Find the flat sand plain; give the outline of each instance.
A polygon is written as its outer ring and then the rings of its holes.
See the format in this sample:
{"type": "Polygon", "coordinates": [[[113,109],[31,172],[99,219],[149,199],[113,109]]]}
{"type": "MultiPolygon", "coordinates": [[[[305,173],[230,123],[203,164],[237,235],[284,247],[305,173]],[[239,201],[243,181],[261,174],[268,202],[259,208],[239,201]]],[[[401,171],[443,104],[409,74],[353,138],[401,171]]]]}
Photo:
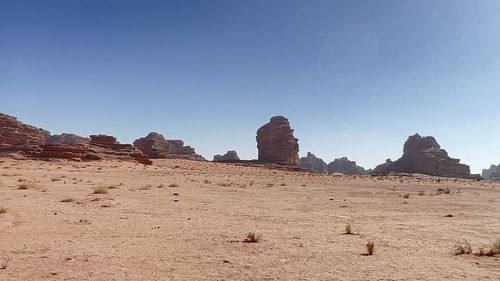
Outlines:
{"type": "Polygon", "coordinates": [[[345,176],[321,175],[217,163],[182,160],[156,160],[152,166],[117,161],[97,162],[58,162],[0,159],[0,207],[5,209],[0,216],[0,280],[334,280],[500,280],[500,257],[480,257],[473,255],[454,255],[452,246],[465,239],[471,244],[474,252],[481,246],[500,238],[500,184],[483,181],[458,180],[420,176],[345,176]],[[243,243],[249,231],[263,236],[258,243],[243,243]],[[374,255],[365,255],[367,241],[375,242],[374,255]],[[347,222],[352,226],[353,235],[344,234],[347,222]],[[449,189],[449,194],[436,192],[438,188],[449,189]],[[107,194],[93,194],[96,189],[106,190],[107,194]]]}

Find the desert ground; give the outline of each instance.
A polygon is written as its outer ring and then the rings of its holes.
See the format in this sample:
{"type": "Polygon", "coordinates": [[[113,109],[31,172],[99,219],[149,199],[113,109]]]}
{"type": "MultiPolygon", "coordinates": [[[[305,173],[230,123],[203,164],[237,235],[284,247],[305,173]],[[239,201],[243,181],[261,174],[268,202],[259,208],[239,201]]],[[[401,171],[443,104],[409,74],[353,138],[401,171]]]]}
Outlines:
{"type": "Polygon", "coordinates": [[[491,257],[474,255],[482,245],[486,247],[500,237],[500,184],[483,181],[462,180],[420,176],[356,176],[322,175],[239,165],[183,160],[157,160],[150,166],[118,161],[94,162],[59,162],[0,159],[0,280],[335,280],[500,280],[500,256],[491,257]],[[455,255],[453,247],[465,240],[472,246],[473,254],[455,255]],[[253,232],[261,239],[256,243],[245,243],[248,232],[253,232]],[[366,243],[371,240],[375,246],[374,255],[367,255],[366,243]],[[346,224],[350,224],[353,234],[345,234],[346,224]]]}

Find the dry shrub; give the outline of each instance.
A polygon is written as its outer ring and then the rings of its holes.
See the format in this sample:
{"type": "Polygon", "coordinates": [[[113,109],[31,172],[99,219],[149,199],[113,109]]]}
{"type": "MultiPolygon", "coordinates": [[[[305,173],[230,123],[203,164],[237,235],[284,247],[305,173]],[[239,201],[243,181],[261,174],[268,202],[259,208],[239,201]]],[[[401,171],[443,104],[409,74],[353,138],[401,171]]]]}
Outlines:
{"type": "Polygon", "coordinates": [[[403,197],[404,198],[406,199],[410,197],[410,194],[404,194],[403,197]]]}
{"type": "Polygon", "coordinates": [[[167,187],[179,187],[179,185],[175,183],[171,184],[167,187]]]}
{"type": "Polygon", "coordinates": [[[451,192],[452,191],[448,188],[439,188],[437,189],[437,193],[438,195],[445,194],[450,194],[451,192]]]}
{"type": "Polygon", "coordinates": [[[51,178],[52,183],[53,182],[60,181],[63,179],[59,178],[51,178]]]}
{"type": "Polygon", "coordinates": [[[368,243],[366,245],[367,250],[368,254],[369,255],[373,255],[375,249],[375,245],[373,241],[368,241],[368,243]]]}
{"type": "Polygon", "coordinates": [[[5,214],[7,211],[7,209],[3,207],[0,207],[0,214],[5,214]]]}
{"type": "Polygon", "coordinates": [[[66,203],[73,202],[76,200],[72,198],[66,198],[64,199],[63,199],[59,202],[66,203]]]}
{"type": "Polygon", "coordinates": [[[489,247],[485,246],[479,248],[479,252],[475,255],[480,256],[484,256],[493,257],[499,255],[500,255],[500,239],[498,239],[490,246],[489,247]]]}
{"type": "Polygon", "coordinates": [[[257,243],[261,241],[262,237],[262,235],[261,234],[257,234],[254,232],[249,232],[246,239],[244,239],[244,242],[247,243],[257,243]]]}
{"type": "Polygon", "coordinates": [[[353,234],[352,229],[350,223],[347,223],[345,226],[345,234],[353,234]]]}
{"type": "Polygon", "coordinates": [[[22,190],[26,190],[32,188],[33,188],[33,184],[29,183],[20,183],[22,184],[18,184],[18,189],[22,190]]]}
{"type": "Polygon", "coordinates": [[[100,186],[100,187],[95,188],[93,192],[93,194],[108,194],[108,188],[104,186],[100,186]]]}
{"type": "Polygon", "coordinates": [[[160,184],[156,187],[159,188],[163,188],[164,186],[164,184],[160,184]]]}
{"type": "Polygon", "coordinates": [[[204,183],[206,184],[210,184],[213,183],[209,180],[204,180],[204,183]]]}
{"type": "Polygon", "coordinates": [[[472,249],[470,244],[469,244],[467,240],[463,240],[463,242],[457,243],[458,244],[454,245],[453,250],[455,255],[471,254],[472,253],[472,249]]]}

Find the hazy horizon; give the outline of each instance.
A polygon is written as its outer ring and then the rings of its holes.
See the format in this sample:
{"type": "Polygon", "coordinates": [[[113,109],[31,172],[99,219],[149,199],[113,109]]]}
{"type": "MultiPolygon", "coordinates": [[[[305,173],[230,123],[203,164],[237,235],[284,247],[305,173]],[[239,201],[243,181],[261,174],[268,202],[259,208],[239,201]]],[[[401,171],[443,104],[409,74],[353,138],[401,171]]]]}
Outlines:
{"type": "Polygon", "coordinates": [[[386,1],[281,1],[0,1],[0,111],[16,117],[23,122],[49,130],[52,134],[73,133],[85,136],[101,133],[115,136],[123,143],[130,143],[152,131],[160,132],[169,139],[181,139],[207,159],[235,149],[243,160],[257,158],[255,132],[275,114],[288,117],[299,141],[301,157],[311,152],[326,162],[345,156],[366,168],[372,168],[390,158],[394,161],[402,155],[403,144],[410,135],[434,136],[451,157],[458,158],[475,173],[500,162],[498,109],[500,104],[500,2],[493,0],[386,1]]]}

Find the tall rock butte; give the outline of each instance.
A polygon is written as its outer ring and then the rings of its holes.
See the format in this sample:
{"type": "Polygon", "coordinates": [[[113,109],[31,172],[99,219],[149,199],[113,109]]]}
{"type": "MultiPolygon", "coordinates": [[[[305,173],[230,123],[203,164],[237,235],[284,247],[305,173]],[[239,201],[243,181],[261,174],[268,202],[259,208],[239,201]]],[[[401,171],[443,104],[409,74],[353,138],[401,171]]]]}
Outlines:
{"type": "Polygon", "coordinates": [[[288,119],[282,116],[275,116],[270,119],[270,122],[264,125],[258,129],[256,138],[258,151],[258,161],[264,163],[271,163],[290,166],[300,166],[299,157],[299,150],[298,139],[293,136],[293,129],[291,129],[288,119]]]}
{"type": "Polygon", "coordinates": [[[328,164],[328,172],[329,174],[336,173],[341,173],[347,175],[361,175],[366,173],[366,170],[362,167],[358,166],[355,161],[351,161],[346,157],[341,157],[343,158],[338,158],[328,164]]]}
{"type": "Polygon", "coordinates": [[[460,163],[460,160],[449,157],[447,152],[443,149],[440,146],[434,137],[429,136],[423,137],[418,134],[409,137],[404,145],[403,156],[398,160],[393,162],[387,159],[386,163],[377,166],[372,173],[398,172],[405,173],[418,173],[436,176],[463,178],[478,178],[478,175],[471,175],[469,166],[460,163]]]}
{"type": "Polygon", "coordinates": [[[314,173],[319,173],[326,174],[327,172],[327,164],[321,159],[317,157],[312,153],[308,152],[306,157],[304,157],[300,158],[300,164],[301,168],[307,171],[314,173]]]}
{"type": "Polygon", "coordinates": [[[155,132],[151,132],[145,137],[137,139],[133,143],[136,148],[140,150],[153,159],[170,158],[179,158],[195,160],[206,160],[200,155],[196,154],[195,149],[190,146],[185,146],[183,140],[168,140],[161,134],[155,132]]]}
{"type": "Polygon", "coordinates": [[[28,146],[37,146],[45,143],[46,139],[51,135],[48,131],[29,125],[17,120],[17,118],[6,114],[0,113],[0,151],[4,151],[17,150],[22,147],[26,148],[28,146]]]}

